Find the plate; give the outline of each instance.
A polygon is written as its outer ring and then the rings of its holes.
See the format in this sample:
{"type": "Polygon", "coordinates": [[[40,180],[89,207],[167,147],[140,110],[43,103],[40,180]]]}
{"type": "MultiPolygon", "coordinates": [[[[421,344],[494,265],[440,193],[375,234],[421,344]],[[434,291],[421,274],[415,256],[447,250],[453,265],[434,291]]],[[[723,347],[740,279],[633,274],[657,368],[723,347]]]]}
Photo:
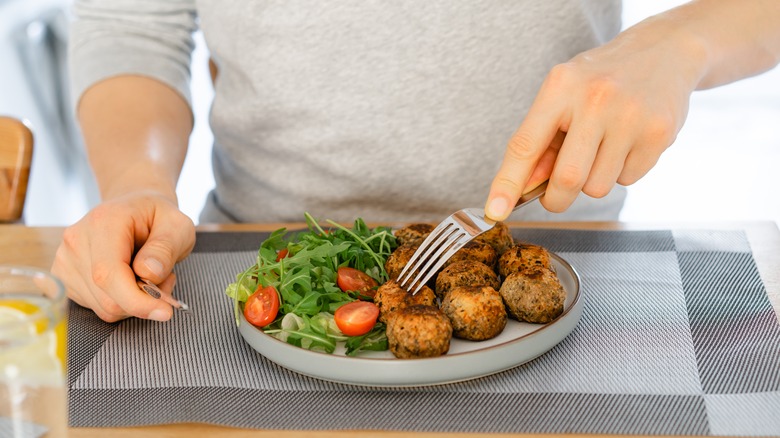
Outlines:
{"type": "Polygon", "coordinates": [[[475,342],[452,338],[449,353],[441,357],[414,359],[396,359],[390,351],[361,353],[358,357],[345,357],[343,345],[332,354],[309,351],[286,343],[266,334],[246,321],[240,312],[239,332],[250,346],[268,359],[285,368],[318,379],[354,385],[399,387],[437,385],[473,379],[497,373],[515,367],[532,360],[547,352],[570,334],[581,318],[583,306],[579,276],[573,267],[558,255],[551,253],[552,261],[566,294],[563,313],[555,320],[547,324],[535,324],[523,323],[510,319],[500,335],[490,340],[475,342]]]}

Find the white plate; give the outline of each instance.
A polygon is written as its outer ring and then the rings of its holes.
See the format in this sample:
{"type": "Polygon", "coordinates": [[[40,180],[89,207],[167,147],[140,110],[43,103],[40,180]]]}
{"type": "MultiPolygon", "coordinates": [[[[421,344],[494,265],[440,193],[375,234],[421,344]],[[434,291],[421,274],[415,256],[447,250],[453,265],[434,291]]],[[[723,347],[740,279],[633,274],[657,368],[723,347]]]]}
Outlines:
{"type": "Polygon", "coordinates": [[[477,378],[509,369],[529,361],[545,353],[565,338],[576,326],[582,314],[583,300],[581,296],[579,276],[570,264],[555,254],[550,254],[558,276],[567,294],[562,315],[550,323],[544,325],[523,323],[510,319],[502,333],[494,339],[476,342],[452,338],[450,349],[446,355],[434,358],[412,359],[396,359],[390,351],[361,353],[358,357],[345,357],[343,345],[333,354],[313,352],[288,344],[270,336],[248,323],[241,314],[239,332],[252,347],[265,357],[281,366],[296,372],[319,379],[348,384],[371,386],[421,386],[449,383],[477,378]]]}

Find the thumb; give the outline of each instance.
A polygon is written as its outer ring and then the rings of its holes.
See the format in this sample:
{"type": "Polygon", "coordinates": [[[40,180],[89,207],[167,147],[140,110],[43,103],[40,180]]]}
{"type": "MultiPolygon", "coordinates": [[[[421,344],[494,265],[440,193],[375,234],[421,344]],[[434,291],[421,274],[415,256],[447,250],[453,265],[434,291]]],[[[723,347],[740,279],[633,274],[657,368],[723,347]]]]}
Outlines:
{"type": "Polygon", "coordinates": [[[147,240],[137,252],[133,262],[133,269],[138,276],[159,284],[169,277],[176,262],[185,258],[191,251],[194,246],[195,238],[194,226],[189,218],[185,224],[154,225],[147,240]]]}
{"type": "Polygon", "coordinates": [[[496,221],[503,221],[511,214],[519,198],[523,195],[531,191],[550,178],[559,149],[565,135],[559,131],[539,158],[531,157],[520,157],[512,148],[518,147],[510,143],[502,165],[493,182],[491,188],[485,208],[486,216],[496,221]],[[528,175],[525,179],[522,175],[528,175]]]}

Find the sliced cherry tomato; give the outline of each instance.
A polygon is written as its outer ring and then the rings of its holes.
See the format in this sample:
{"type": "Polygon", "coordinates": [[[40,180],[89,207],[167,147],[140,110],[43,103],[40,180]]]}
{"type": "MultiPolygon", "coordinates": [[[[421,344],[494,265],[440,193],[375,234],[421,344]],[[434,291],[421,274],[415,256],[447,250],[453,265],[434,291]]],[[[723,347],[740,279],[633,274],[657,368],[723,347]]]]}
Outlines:
{"type": "Polygon", "coordinates": [[[279,310],[279,298],[276,289],[272,286],[263,287],[258,285],[258,288],[247,300],[244,307],[244,315],[248,322],[257,327],[263,328],[275,320],[279,310]]]}
{"type": "Polygon", "coordinates": [[[340,267],[337,271],[337,283],[340,289],[345,292],[354,291],[367,298],[372,299],[375,294],[378,284],[374,279],[364,272],[350,267],[340,267]]]}
{"type": "Polygon", "coordinates": [[[335,321],[342,333],[348,336],[359,336],[367,333],[375,326],[379,313],[379,309],[374,303],[363,301],[355,301],[343,305],[336,310],[334,314],[335,321]]]}
{"type": "Polygon", "coordinates": [[[288,250],[287,248],[283,248],[277,253],[276,262],[278,262],[287,256],[289,251],[288,250]]]}

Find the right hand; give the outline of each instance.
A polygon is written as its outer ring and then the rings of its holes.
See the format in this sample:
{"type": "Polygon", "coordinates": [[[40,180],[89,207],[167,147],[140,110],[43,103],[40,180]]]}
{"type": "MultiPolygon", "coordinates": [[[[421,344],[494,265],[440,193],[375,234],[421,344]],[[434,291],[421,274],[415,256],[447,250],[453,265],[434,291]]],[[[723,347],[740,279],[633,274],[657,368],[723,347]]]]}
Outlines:
{"type": "Polygon", "coordinates": [[[141,290],[136,283],[136,276],[150,280],[159,286],[164,293],[171,293],[175,283],[174,264],[183,259],[191,252],[195,242],[195,228],[193,222],[179,210],[175,202],[155,192],[144,192],[125,195],[102,203],[89,212],[78,222],[65,230],[62,242],[56,253],[52,273],[59,277],[66,286],[70,298],[77,303],[92,310],[102,319],[108,322],[115,322],[132,316],[166,322],[172,317],[173,308],[163,301],[152,298],[141,290]]]}

